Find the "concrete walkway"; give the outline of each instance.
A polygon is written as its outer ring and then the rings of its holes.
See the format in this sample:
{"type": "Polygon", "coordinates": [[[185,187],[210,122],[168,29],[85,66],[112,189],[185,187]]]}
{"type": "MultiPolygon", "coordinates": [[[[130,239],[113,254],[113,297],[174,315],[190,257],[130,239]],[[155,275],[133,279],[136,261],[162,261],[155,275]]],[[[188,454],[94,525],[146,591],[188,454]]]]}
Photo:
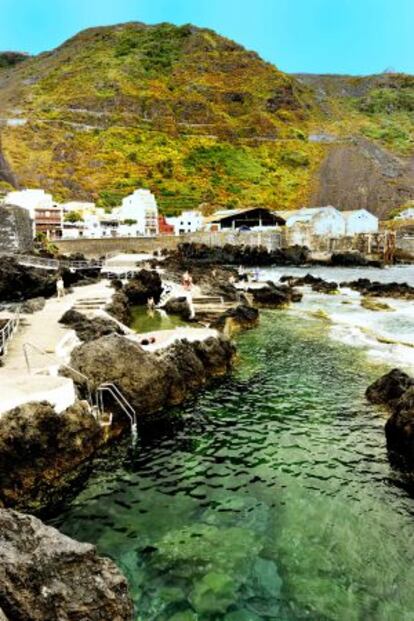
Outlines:
{"type": "Polygon", "coordinates": [[[9,346],[7,355],[4,360],[4,366],[0,367],[0,414],[29,400],[48,400],[56,407],[57,411],[61,411],[73,403],[75,399],[73,383],[70,379],[58,376],[57,372],[60,365],[68,362],[71,350],[79,342],[74,331],[63,326],[57,322],[65,312],[83,300],[90,298],[110,301],[113,291],[107,280],[96,284],[77,287],[62,299],[52,298],[47,300],[43,310],[35,313],[22,315],[21,324],[9,346]],[[25,347],[31,371],[28,371],[25,353],[25,347]]]}

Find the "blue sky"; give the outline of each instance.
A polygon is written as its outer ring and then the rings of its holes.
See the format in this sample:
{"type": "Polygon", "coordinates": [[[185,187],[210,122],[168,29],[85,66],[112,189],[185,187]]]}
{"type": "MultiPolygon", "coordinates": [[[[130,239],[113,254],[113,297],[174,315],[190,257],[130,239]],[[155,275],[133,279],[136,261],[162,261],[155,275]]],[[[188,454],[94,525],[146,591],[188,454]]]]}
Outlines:
{"type": "Polygon", "coordinates": [[[283,70],[293,72],[305,72],[366,74],[380,72],[387,68],[414,74],[414,0],[0,0],[0,50],[19,50],[35,53],[53,48],[80,30],[91,26],[104,25],[128,21],[142,21],[148,23],[167,21],[179,24],[190,23],[211,28],[253,50],[283,70]]]}

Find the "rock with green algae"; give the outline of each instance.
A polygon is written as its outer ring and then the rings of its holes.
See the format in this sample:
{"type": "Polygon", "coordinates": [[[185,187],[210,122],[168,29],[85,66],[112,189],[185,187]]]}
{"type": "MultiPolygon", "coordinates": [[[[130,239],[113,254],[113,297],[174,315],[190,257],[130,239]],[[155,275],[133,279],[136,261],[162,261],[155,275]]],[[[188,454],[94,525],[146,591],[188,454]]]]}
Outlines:
{"type": "Polygon", "coordinates": [[[380,301],[374,298],[368,296],[361,299],[361,306],[367,310],[376,311],[391,311],[394,309],[386,303],[380,301]]]}
{"type": "Polygon", "coordinates": [[[223,621],[261,621],[261,617],[250,611],[245,609],[240,609],[227,613],[223,619],[223,621]]]}
{"type": "Polygon", "coordinates": [[[195,524],[168,533],[156,544],[157,550],[154,554],[152,560],[153,566],[160,571],[167,571],[172,575],[191,579],[195,576],[201,576],[207,572],[212,571],[227,573],[243,581],[250,572],[252,559],[256,558],[263,545],[257,534],[245,528],[234,527],[220,528],[211,525],[195,524]]]}
{"type": "Polygon", "coordinates": [[[238,587],[237,582],[227,574],[218,572],[210,572],[203,577],[200,581],[196,583],[190,595],[190,601],[195,610],[201,614],[205,614],[224,613],[235,600],[238,587]]]}
{"type": "Polygon", "coordinates": [[[193,611],[189,609],[186,610],[177,612],[171,617],[170,617],[168,621],[197,621],[198,617],[198,615],[193,611]]]}

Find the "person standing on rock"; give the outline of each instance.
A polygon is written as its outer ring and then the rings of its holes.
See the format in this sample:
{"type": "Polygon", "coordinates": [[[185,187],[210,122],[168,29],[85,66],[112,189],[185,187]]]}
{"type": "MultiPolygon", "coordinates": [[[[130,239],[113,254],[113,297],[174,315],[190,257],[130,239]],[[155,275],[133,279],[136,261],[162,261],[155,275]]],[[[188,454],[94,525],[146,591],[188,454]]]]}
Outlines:
{"type": "Polygon", "coordinates": [[[182,284],[184,289],[186,293],[187,302],[190,310],[190,319],[195,319],[195,310],[192,297],[193,280],[189,272],[187,270],[183,275],[182,280],[182,284]]]}
{"type": "Polygon", "coordinates": [[[65,295],[64,282],[61,275],[59,275],[59,277],[56,283],[57,295],[58,299],[60,299],[64,297],[65,295]]]}

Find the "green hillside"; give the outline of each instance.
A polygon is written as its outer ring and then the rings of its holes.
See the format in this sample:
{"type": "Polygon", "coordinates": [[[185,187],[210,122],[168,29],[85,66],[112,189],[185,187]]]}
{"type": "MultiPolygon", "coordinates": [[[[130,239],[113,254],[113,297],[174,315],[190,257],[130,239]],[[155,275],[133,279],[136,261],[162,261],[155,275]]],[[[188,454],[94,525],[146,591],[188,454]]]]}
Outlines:
{"type": "Polygon", "coordinates": [[[345,94],[322,89],[305,76],[290,76],[263,61],[258,55],[211,31],[190,26],[177,27],[167,24],[153,26],[131,23],[81,32],[58,48],[0,71],[0,106],[10,121],[2,130],[2,152],[19,185],[43,187],[53,192],[56,198],[92,199],[109,208],[136,187],[148,187],[155,193],[162,210],[169,214],[204,203],[207,209],[255,204],[281,208],[292,208],[312,202],[318,193],[320,170],[332,147],[355,134],[386,148],[404,160],[413,152],[413,77],[404,76],[397,85],[373,86],[360,92],[345,94]],[[311,138],[324,132],[334,135],[332,141],[311,138]]]}

